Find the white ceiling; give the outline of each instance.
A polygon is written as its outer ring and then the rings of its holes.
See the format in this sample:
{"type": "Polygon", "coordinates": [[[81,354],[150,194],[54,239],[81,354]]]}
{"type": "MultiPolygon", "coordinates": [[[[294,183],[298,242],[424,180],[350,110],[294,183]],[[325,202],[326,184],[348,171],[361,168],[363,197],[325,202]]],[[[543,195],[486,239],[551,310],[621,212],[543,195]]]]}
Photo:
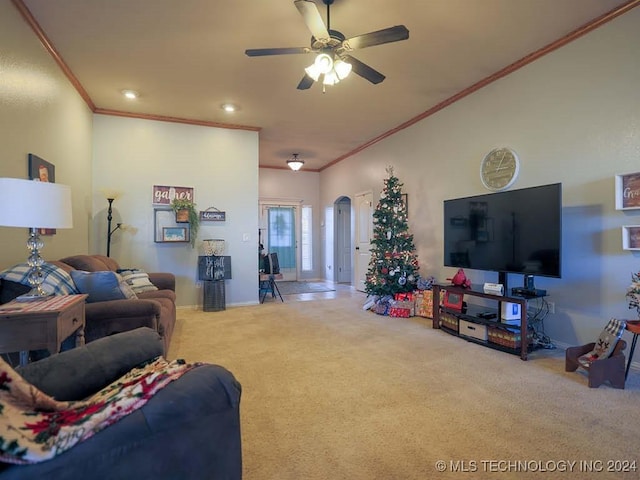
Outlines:
{"type": "MultiPolygon", "coordinates": [[[[286,160],[296,151],[306,162],[304,169],[318,170],[405,123],[533,53],[567,37],[572,32],[620,6],[635,7],[640,1],[614,0],[336,0],[331,9],[331,27],[349,37],[401,24],[410,30],[410,39],[355,51],[351,54],[387,76],[386,80],[376,86],[354,74],[324,93],[319,83],[304,91],[295,89],[313,58],[313,54],[246,57],[244,49],[275,47],[308,47],[311,36],[292,0],[12,0],[16,5],[25,5],[86,93],[96,111],[115,111],[260,128],[260,166],[286,167],[286,160]],[[124,89],[134,89],[142,95],[135,101],[125,101],[120,92],[124,89]],[[226,101],[240,105],[240,111],[229,115],[219,108],[226,101]]],[[[326,19],[326,6],[315,0],[322,17],[326,19]]]]}

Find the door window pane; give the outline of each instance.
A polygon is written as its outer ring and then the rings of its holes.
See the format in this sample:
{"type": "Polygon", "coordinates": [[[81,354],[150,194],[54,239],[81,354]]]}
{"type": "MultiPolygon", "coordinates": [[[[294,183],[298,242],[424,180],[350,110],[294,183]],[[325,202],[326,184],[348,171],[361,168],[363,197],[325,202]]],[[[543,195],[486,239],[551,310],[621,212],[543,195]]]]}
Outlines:
{"type": "Polygon", "coordinates": [[[279,264],[281,268],[295,268],[295,220],[293,207],[270,207],[268,211],[268,218],[269,252],[278,254],[279,264]]]}

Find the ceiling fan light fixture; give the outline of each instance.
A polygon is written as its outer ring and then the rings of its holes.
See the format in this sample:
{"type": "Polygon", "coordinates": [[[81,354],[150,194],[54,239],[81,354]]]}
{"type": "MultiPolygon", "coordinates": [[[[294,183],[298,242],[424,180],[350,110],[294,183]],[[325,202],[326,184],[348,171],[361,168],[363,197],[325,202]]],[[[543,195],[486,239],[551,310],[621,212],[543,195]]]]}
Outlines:
{"type": "Polygon", "coordinates": [[[333,60],[331,56],[325,53],[321,53],[317,55],[314,64],[317,68],[320,73],[325,74],[329,73],[333,68],[333,60]]]}
{"type": "Polygon", "coordinates": [[[337,84],[340,80],[338,76],[335,71],[336,70],[331,70],[331,71],[325,74],[323,80],[323,84],[326,85],[331,86],[337,84]]]}
{"type": "Polygon", "coordinates": [[[317,67],[315,63],[314,63],[309,66],[305,68],[305,73],[315,81],[318,81],[319,78],[321,73],[317,67]]]}
{"type": "Polygon", "coordinates": [[[287,161],[288,166],[294,171],[299,171],[304,164],[304,161],[298,158],[299,153],[294,153],[293,155],[292,153],[292,158],[288,160],[287,161]]]}
{"type": "Polygon", "coordinates": [[[334,69],[336,74],[340,80],[344,79],[348,76],[352,69],[352,65],[338,58],[334,63],[334,69]]]}

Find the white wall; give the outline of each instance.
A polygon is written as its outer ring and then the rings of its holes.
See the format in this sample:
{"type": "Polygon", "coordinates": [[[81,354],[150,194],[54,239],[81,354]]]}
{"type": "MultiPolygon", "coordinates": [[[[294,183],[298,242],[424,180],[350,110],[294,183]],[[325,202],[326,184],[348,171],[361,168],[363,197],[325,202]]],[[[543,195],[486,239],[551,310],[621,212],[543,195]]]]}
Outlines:
{"type": "Polygon", "coordinates": [[[313,230],[312,241],[312,247],[314,252],[313,261],[313,271],[301,272],[300,280],[318,279],[324,276],[321,266],[321,253],[322,249],[320,244],[321,216],[319,190],[319,173],[301,170],[296,172],[290,170],[266,168],[259,168],[259,200],[264,201],[280,201],[295,202],[300,205],[308,205],[312,207],[312,226],[313,230]]]}
{"type": "MultiPolygon", "coordinates": [[[[51,57],[44,49],[33,32],[10,2],[4,0],[0,5],[0,177],[28,178],[28,154],[33,153],[55,165],[55,182],[70,185],[72,190],[74,229],[59,230],[55,236],[43,237],[45,244],[41,254],[45,259],[54,260],[73,253],[85,253],[88,248],[88,224],[90,216],[92,114],[88,107],[51,57]]],[[[27,252],[26,246],[27,233],[25,229],[0,227],[0,270],[26,260],[27,252]]]]}
{"type": "Polygon", "coordinates": [[[197,259],[202,238],[222,238],[226,242],[226,255],[231,255],[233,279],[226,281],[226,304],[231,305],[258,303],[257,254],[258,198],[258,132],[208,127],[99,115],[94,120],[93,225],[91,251],[106,254],[107,201],[100,191],[105,188],[120,191],[121,195],[114,203],[113,225],[120,222],[131,227],[112,236],[111,256],[125,267],[136,267],[149,271],[167,271],[175,274],[177,282],[177,302],[178,306],[201,305],[202,291],[197,282],[197,259]],[[167,185],[193,187],[198,210],[204,210],[212,206],[226,212],[226,221],[222,223],[201,223],[195,250],[188,244],[154,243],[154,208],[152,204],[152,185],[167,185]]]}
{"type": "MultiPolygon", "coordinates": [[[[480,160],[495,146],[513,147],[521,158],[520,176],[512,189],[557,182],[563,182],[563,279],[536,278],[536,286],[548,290],[557,310],[545,323],[547,333],[557,342],[573,345],[593,340],[610,317],[635,318],[635,311],[629,311],[624,297],[632,271],[640,270],[640,255],[622,250],[620,226],[640,223],[640,211],[621,212],[614,209],[614,174],[640,171],[640,57],[636,51],[640,40],[640,9],[635,9],[610,23],[469,96],[440,112],[321,172],[321,200],[323,208],[329,208],[338,196],[373,189],[376,197],[382,189],[386,165],[393,165],[409,196],[409,224],[415,240],[423,275],[435,275],[441,282],[452,275],[453,269],[442,267],[442,203],[445,199],[485,193],[479,178],[480,160]]],[[[473,282],[497,281],[497,275],[468,270],[473,282]]],[[[522,284],[522,276],[510,275],[511,285],[522,284]]]]}

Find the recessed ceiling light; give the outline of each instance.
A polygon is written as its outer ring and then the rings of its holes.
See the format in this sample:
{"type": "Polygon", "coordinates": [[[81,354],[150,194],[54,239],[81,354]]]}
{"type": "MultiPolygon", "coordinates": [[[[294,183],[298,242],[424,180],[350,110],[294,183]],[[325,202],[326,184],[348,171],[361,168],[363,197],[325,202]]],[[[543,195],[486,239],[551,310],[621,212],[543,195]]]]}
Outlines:
{"type": "Polygon", "coordinates": [[[135,91],[131,90],[123,90],[122,93],[127,99],[134,99],[138,98],[139,94],[135,91]]]}
{"type": "Polygon", "coordinates": [[[229,103],[224,103],[226,104],[222,104],[221,107],[225,112],[230,112],[228,113],[234,112],[238,110],[238,108],[236,105],[229,103]]]}

